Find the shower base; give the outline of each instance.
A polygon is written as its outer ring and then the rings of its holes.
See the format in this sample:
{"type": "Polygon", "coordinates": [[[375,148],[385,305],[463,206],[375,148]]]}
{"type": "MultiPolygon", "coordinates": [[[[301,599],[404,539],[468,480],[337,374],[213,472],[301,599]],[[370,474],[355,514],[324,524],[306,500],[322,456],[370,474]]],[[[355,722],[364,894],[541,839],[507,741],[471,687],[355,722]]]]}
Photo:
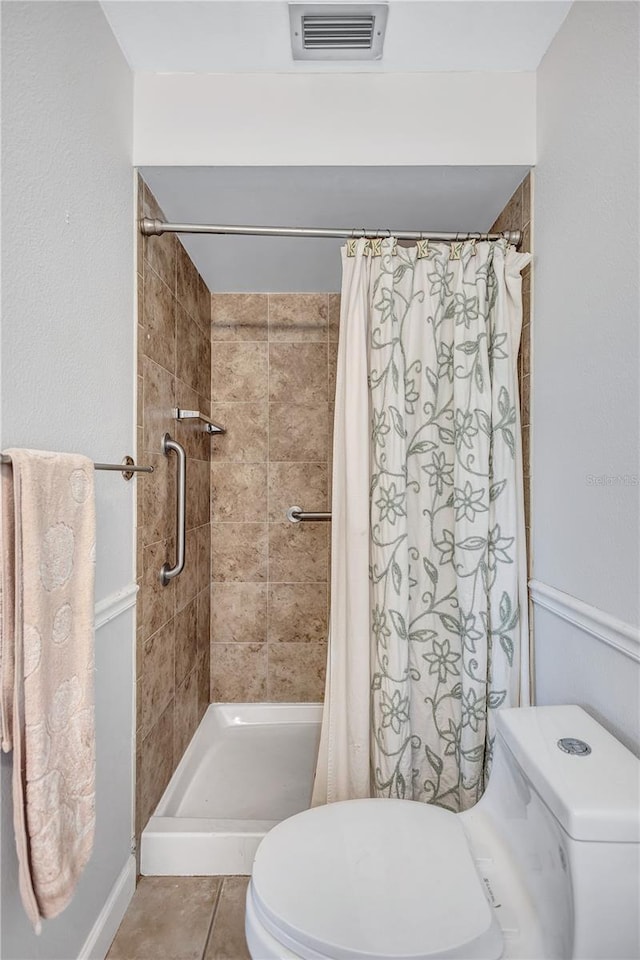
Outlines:
{"type": "Polygon", "coordinates": [[[281,821],[309,807],[323,708],[318,704],[211,704],[207,710],[165,792],[142,834],[140,870],[143,875],[215,875],[250,874],[257,847],[266,833],[281,821]]]}

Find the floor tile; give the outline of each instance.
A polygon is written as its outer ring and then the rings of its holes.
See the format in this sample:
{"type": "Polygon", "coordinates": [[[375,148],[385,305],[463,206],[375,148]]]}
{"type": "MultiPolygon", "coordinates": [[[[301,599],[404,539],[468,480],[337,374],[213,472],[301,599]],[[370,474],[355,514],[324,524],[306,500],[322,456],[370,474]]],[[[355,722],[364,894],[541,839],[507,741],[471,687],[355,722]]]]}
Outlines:
{"type": "Polygon", "coordinates": [[[225,877],[221,894],[204,960],[250,960],[244,932],[245,902],[249,877],[225,877]]]}
{"type": "Polygon", "coordinates": [[[109,952],[107,960],[202,960],[220,882],[218,877],[142,877],[139,883],[136,892],[109,952]]]}

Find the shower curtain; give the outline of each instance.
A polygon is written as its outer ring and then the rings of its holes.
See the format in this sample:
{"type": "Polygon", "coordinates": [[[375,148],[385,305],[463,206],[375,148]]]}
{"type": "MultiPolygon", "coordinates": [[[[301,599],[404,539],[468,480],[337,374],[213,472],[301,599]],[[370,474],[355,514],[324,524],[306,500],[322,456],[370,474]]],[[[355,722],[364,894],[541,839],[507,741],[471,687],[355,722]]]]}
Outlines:
{"type": "Polygon", "coordinates": [[[496,709],[528,703],[528,640],[522,463],[518,397],[517,358],[522,320],[521,271],[531,258],[500,241],[445,243],[425,241],[404,248],[391,238],[350,240],[342,250],[343,278],[334,435],[332,554],[329,656],[323,725],[313,798],[314,804],[359,797],[397,797],[435,803],[455,811],[466,809],[480,799],[490,767],[496,709]]]}

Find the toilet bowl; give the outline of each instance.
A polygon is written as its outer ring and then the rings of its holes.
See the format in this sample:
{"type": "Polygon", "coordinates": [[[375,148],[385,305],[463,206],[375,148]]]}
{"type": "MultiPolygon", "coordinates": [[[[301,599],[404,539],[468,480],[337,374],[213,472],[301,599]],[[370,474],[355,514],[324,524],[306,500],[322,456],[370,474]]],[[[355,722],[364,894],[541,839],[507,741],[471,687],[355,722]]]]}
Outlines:
{"type": "Polygon", "coordinates": [[[245,933],[252,960],[473,960],[579,958],[586,960],[629,960],[640,955],[638,904],[640,860],[640,761],[578,706],[507,709],[499,713],[491,780],[480,803],[461,815],[414,801],[379,799],[351,800],[308,810],[279,824],[265,838],[258,849],[247,894],[245,933]]]}

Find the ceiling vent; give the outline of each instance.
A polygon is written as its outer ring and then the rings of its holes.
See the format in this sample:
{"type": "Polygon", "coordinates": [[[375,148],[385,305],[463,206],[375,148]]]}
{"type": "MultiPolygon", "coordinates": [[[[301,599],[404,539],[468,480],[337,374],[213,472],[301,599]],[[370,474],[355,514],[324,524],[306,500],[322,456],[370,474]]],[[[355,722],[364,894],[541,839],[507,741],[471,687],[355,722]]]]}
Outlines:
{"type": "Polygon", "coordinates": [[[388,3],[317,4],[289,3],[293,60],[381,60],[388,10],[388,3]]]}

